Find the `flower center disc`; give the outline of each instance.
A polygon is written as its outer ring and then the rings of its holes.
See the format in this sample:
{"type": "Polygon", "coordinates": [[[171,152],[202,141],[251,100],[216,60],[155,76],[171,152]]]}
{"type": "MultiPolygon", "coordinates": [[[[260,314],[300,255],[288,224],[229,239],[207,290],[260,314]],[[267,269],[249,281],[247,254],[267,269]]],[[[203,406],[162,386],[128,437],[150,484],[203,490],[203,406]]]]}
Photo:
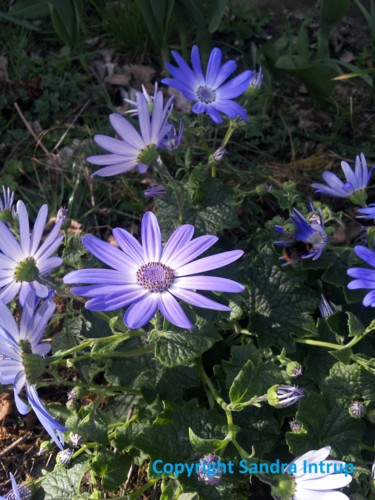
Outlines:
{"type": "Polygon", "coordinates": [[[174,279],[174,274],[172,269],[159,262],[151,262],[146,264],[139,269],[136,274],[137,278],[137,283],[145,288],[151,292],[158,293],[167,290],[173,281],[174,279]]]}
{"type": "Polygon", "coordinates": [[[208,104],[216,100],[216,92],[212,89],[206,86],[201,86],[197,89],[196,93],[198,100],[206,104],[208,104]]]}

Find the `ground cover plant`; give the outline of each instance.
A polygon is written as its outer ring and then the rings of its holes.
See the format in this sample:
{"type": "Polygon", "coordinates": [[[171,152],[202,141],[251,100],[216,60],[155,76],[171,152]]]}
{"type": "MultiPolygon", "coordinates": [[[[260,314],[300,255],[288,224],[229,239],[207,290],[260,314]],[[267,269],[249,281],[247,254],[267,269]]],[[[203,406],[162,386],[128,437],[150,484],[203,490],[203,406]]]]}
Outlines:
{"type": "Polygon", "coordinates": [[[372,60],[374,4],[324,1],[302,21],[299,12],[262,13],[225,2],[75,2],[31,1],[2,4],[1,114],[0,229],[0,492],[4,498],[62,499],[107,498],[215,499],[224,498],[362,499],[374,497],[375,379],[374,351],[375,259],[373,221],[375,217],[372,60]]]}

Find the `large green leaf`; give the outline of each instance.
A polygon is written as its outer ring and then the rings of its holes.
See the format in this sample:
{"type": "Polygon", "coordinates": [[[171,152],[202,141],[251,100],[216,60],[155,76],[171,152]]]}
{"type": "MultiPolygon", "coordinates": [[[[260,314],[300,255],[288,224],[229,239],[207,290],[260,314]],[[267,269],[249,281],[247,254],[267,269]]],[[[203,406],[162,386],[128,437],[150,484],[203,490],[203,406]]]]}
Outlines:
{"type": "Polygon", "coordinates": [[[47,475],[42,484],[42,489],[44,493],[44,500],[68,499],[71,500],[75,498],[78,498],[80,489],[80,484],[84,474],[90,469],[90,464],[87,462],[82,462],[78,460],[78,461],[68,468],[61,465],[57,465],[54,470],[47,475]]]}
{"type": "Polygon", "coordinates": [[[155,355],[160,362],[169,367],[181,365],[188,365],[205,352],[215,343],[222,338],[214,328],[202,330],[196,327],[193,331],[184,331],[180,333],[171,331],[163,332],[157,342],[155,349],[155,355]]]}
{"type": "Polygon", "coordinates": [[[350,417],[346,406],[331,400],[326,399],[323,394],[312,393],[307,394],[300,400],[296,417],[303,425],[303,430],[299,432],[290,432],[286,433],[286,439],[292,453],[297,456],[313,449],[318,449],[327,445],[332,446],[334,452],[341,456],[350,453],[359,453],[360,447],[360,443],[364,433],[365,426],[363,422],[350,417]]]}
{"type": "MultiPolygon", "coordinates": [[[[189,429],[191,428],[195,434],[199,436],[203,439],[223,439],[226,433],[224,423],[225,419],[212,410],[205,410],[197,407],[196,402],[192,401],[186,405],[164,403],[165,408],[163,412],[157,419],[152,426],[143,429],[139,434],[134,437],[133,442],[134,446],[150,456],[151,463],[157,459],[172,463],[190,462],[194,451],[190,443],[189,436],[189,429]]],[[[155,474],[150,466],[150,477],[161,477],[155,474]]]]}
{"type": "Polygon", "coordinates": [[[244,298],[248,306],[248,312],[250,319],[249,329],[251,333],[257,333],[261,346],[268,346],[273,345],[291,350],[294,346],[289,335],[293,334],[299,337],[313,336],[317,335],[315,323],[311,315],[317,309],[320,299],[318,293],[304,286],[305,277],[301,270],[290,268],[282,268],[271,252],[267,250],[255,255],[249,255],[244,262],[244,274],[248,283],[248,293],[244,298]]]}

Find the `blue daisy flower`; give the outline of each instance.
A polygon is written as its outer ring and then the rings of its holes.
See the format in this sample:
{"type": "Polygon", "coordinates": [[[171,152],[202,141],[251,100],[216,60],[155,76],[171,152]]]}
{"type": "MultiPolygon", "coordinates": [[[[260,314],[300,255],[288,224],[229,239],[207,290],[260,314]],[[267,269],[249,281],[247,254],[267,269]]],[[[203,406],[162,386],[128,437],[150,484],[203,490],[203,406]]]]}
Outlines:
{"type": "Polygon", "coordinates": [[[5,497],[4,496],[0,496],[0,500],[31,500],[32,494],[31,490],[28,486],[24,485],[17,485],[17,483],[12,473],[9,473],[9,474],[11,481],[12,486],[12,490],[7,493],[5,497]]]}
{"type": "Polygon", "coordinates": [[[64,236],[59,234],[62,220],[58,220],[42,244],[41,242],[47,221],[48,209],[47,205],[43,205],[39,211],[32,231],[30,234],[29,219],[26,207],[22,201],[17,202],[17,212],[19,224],[19,242],[4,222],[0,221],[0,299],[6,303],[11,302],[19,292],[19,302],[23,306],[28,293],[33,290],[39,298],[46,298],[50,289],[40,280],[53,269],[63,263],[60,257],[52,256],[59,246],[64,236]]]}
{"type": "Polygon", "coordinates": [[[35,375],[43,371],[44,364],[43,359],[52,347],[49,343],[41,342],[45,327],[54,313],[55,305],[51,294],[41,305],[36,308],[38,301],[32,290],[27,296],[21,313],[20,326],[18,327],[12,314],[4,302],[0,300],[0,384],[13,384],[15,402],[18,410],[23,415],[29,413],[31,408],[18,396],[25,386],[28,402],[43,426],[59,448],[62,449],[64,441],[62,434],[67,429],[57,422],[47,411],[39,397],[34,383],[35,375]]]}
{"type": "Polygon", "coordinates": [[[354,171],[346,161],[341,161],[341,167],[345,176],[345,182],[339,179],[336,175],[331,172],[327,171],[322,174],[323,178],[327,185],[318,183],[312,184],[312,187],[317,189],[316,193],[322,193],[330,196],[342,198],[350,198],[352,202],[360,205],[364,203],[367,197],[365,190],[369,182],[374,167],[368,169],[366,160],[364,154],[362,153],[356,157],[355,163],[355,167],[354,171]]]}
{"type": "Polygon", "coordinates": [[[103,135],[96,135],[93,140],[101,147],[109,152],[109,154],[91,156],[87,158],[88,163],[105,167],[98,170],[93,174],[105,177],[129,171],[135,168],[141,173],[146,172],[150,165],[157,160],[159,156],[157,148],[163,147],[163,141],[170,140],[170,133],[173,126],[167,122],[173,106],[171,97],[164,107],[163,100],[163,95],[160,91],[155,94],[151,107],[143,93],[137,93],[137,110],[140,132],[138,132],[128,120],[116,113],[111,114],[109,118],[112,126],[121,139],[117,139],[103,135]]]}
{"type": "Polygon", "coordinates": [[[192,109],[195,114],[207,113],[214,122],[218,124],[222,122],[221,113],[226,115],[233,119],[239,116],[245,121],[247,120],[247,114],[243,107],[233,100],[235,98],[243,94],[249,86],[253,76],[253,72],[249,70],[245,71],[228,81],[229,76],[236,70],[237,66],[235,60],[230,60],[221,65],[222,59],[222,53],[220,49],[214,48],[211,52],[205,74],[203,73],[198,46],[194,45],[191,52],[192,69],[176,51],[171,52],[178,66],[178,68],[167,62],[166,66],[173,78],[165,78],[161,82],[178,90],[188,99],[194,102],[192,109]]]}
{"type": "MultiPolygon", "coordinates": [[[[368,289],[373,290],[366,294],[363,300],[363,305],[368,306],[375,307],[375,270],[366,268],[354,267],[347,270],[347,274],[352,278],[356,278],[348,284],[348,289],[368,289]]],[[[367,264],[375,269],[375,251],[374,251],[364,246],[359,245],[353,248],[358,257],[363,260],[367,264]]]]}
{"type": "Polygon", "coordinates": [[[74,271],[64,277],[64,282],[68,284],[86,283],[91,286],[76,286],[71,289],[71,293],[92,298],[84,306],[92,311],[109,311],[128,306],[123,318],[125,325],[134,329],[142,327],[152,319],[158,310],[171,323],[183,328],[192,329],[192,325],[176,299],[182,300],[194,306],[230,312],[230,308],[200,294],[196,290],[239,293],[245,288],[235,281],[219,277],[201,275],[200,273],[225,266],[241,257],[244,253],[239,250],[230,251],[194,260],[214,244],[218,238],[214,236],[203,236],[193,239],[194,227],[190,225],[183,225],[176,229],[162,249],[161,233],[156,216],[147,211],[142,220],[142,245],[128,232],[120,228],[114,228],[113,235],[120,248],[117,248],[91,235],[85,235],[82,240],[85,248],[113,269],[85,269],[74,271]]]}
{"type": "Polygon", "coordinates": [[[294,216],[289,215],[296,228],[295,232],[291,236],[286,232],[282,226],[274,226],[275,230],[287,237],[287,239],[274,242],[274,244],[286,248],[282,259],[286,260],[285,265],[298,263],[300,259],[312,258],[312,260],[317,260],[320,256],[327,245],[328,241],[328,237],[324,229],[323,215],[320,208],[318,213],[311,216],[309,222],[304,217],[298,210],[293,208],[294,216]]]}

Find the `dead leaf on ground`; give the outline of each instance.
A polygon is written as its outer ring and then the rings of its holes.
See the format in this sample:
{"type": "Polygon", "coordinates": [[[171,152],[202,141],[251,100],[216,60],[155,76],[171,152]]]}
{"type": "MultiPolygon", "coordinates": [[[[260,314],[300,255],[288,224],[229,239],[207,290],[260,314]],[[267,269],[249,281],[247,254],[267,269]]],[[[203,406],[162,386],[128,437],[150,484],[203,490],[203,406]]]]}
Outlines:
{"type": "Polygon", "coordinates": [[[12,411],[14,403],[13,390],[12,392],[9,388],[1,393],[0,394],[0,421],[3,421],[12,411]]]}

